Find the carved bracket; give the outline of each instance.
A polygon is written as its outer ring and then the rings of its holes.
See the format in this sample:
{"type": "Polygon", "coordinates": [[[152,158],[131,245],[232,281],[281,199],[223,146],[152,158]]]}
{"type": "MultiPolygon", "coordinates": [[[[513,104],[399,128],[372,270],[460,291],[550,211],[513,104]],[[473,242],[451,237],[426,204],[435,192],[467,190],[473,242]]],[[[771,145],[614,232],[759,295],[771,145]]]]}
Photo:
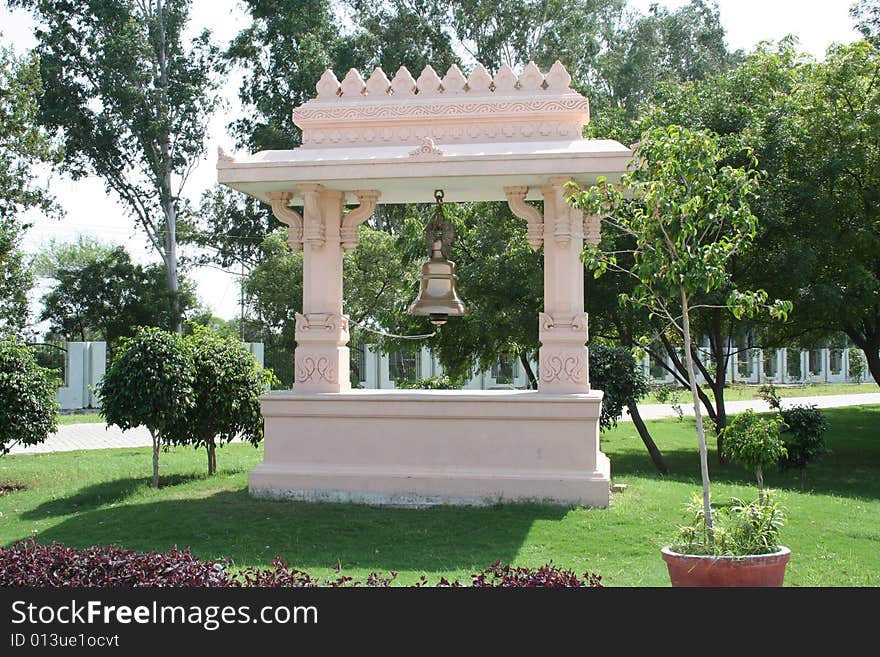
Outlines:
{"type": "Polygon", "coordinates": [[[380,196],[380,192],[372,190],[368,191],[354,191],[359,202],[359,206],[351,210],[343,217],[340,232],[342,244],[344,249],[349,252],[353,251],[358,245],[358,226],[365,221],[374,213],[378,200],[380,196]]]}
{"type": "Polygon", "coordinates": [[[594,245],[598,245],[601,239],[601,218],[598,216],[585,216],[583,222],[583,231],[585,241],[594,245]]]}
{"type": "Polygon", "coordinates": [[[542,212],[525,201],[526,196],[529,190],[528,186],[510,186],[504,188],[509,207],[512,213],[519,218],[524,219],[527,223],[527,239],[532,249],[537,251],[543,243],[543,228],[544,218],[542,212]]]}
{"type": "Polygon", "coordinates": [[[301,215],[288,205],[294,194],[282,190],[281,192],[269,192],[268,196],[274,216],[282,223],[288,227],[288,242],[294,252],[302,250],[303,238],[303,220],[301,215]]]}
{"type": "Polygon", "coordinates": [[[550,179],[549,184],[541,188],[546,203],[553,203],[555,208],[553,236],[556,243],[566,247],[574,239],[583,238],[586,221],[581,210],[573,207],[567,201],[568,197],[572,194],[572,190],[564,185],[571,179],[562,177],[555,177],[550,179]]]}

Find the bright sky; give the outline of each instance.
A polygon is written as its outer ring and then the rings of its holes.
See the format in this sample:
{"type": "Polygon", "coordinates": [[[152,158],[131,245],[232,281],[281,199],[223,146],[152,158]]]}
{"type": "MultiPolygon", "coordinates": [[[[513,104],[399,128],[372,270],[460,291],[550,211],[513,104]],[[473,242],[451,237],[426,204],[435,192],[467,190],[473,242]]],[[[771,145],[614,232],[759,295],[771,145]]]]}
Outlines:
{"type": "MultiPolygon", "coordinates": [[[[849,42],[859,37],[852,29],[848,11],[851,0],[718,0],[730,48],[750,50],[760,40],[777,40],[788,34],[796,35],[804,49],[820,59],[831,42],[849,42]]],[[[147,248],[145,238],[121,205],[105,191],[103,183],[94,178],[73,182],[63,176],[45,172],[45,178],[67,213],[61,221],[49,220],[33,214],[27,218],[33,225],[26,235],[23,247],[29,252],[35,252],[51,239],[66,241],[74,239],[78,234],[89,234],[106,243],[125,244],[136,259],[142,262],[157,261],[159,256],[147,248]]],[[[233,140],[226,135],[226,125],[241,111],[236,99],[238,78],[231,78],[224,88],[230,106],[211,121],[205,158],[193,173],[184,193],[196,204],[203,192],[216,182],[215,162],[217,146],[221,145],[228,151],[233,150],[233,140]]],[[[200,298],[216,315],[228,319],[238,314],[238,277],[215,269],[201,268],[189,274],[196,280],[200,298]]],[[[236,0],[194,0],[193,28],[209,27],[219,41],[226,42],[245,25],[247,18],[236,0]]],[[[33,46],[32,21],[28,15],[20,11],[11,12],[4,7],[0,9],[0,30],[4,44],[10,44],[19,52],[33,46]]],[[[630,0],[630,6],[646,11],[656,0],[630,0]]],[[[686,0],[660,0],[658,4],[673,8],[686,4],[686,0]]]]}

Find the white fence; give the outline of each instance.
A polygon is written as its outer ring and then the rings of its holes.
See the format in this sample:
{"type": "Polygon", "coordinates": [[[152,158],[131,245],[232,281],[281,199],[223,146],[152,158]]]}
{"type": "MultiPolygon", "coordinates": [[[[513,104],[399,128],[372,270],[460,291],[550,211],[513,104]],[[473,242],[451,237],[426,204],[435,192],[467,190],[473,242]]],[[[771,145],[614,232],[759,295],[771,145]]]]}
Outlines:
{"type": "MultiPolygon", "coordinates": [[[[105,342],[67,342],[66,353],[63,371],[64,383],[56,392],[56,399],[63,410],[71,410],[97,407],[99,403],[94,389],[106,372],[107,348],[105,342]]],[[[264,361],[264,343],[247,343],[248,348],[260,366],[264,361]]]]}
{"type": "MultiPolygon", "coordinates": [[[[849,349],[822,348],[809,350],[791,349],[763,350],[751,347],[730,355],[727,379],[730,383],[837,383],[858,382],[850,374],[849,349]]],[[[395,389],[401,381],[408,381],[442,375],[443,371],[437,359],[425,348],[408,352],[381,353],[370,345],[364,345],[356,355],[352,349],[352,367],[356,372],[362,388],[377,389],[395,389]]],[[[474,373],[465,385],[464,389],[526,388],[529,382],[524,368],[517,358],[498,364],[489,371],[474,373]]],[[[675,379],[667,370],[647,356],[641,363],[646,375],[653,383],[674,383],[675,379]]],[[[870,381],[870,374],[864,371],[859,382],[870,381]]],[[[701,354],[701,360],[708,365],[709,359],[705,349],[701,354]]],[[[537,363],[530,362],[533,374],[537,375],[537,363]]],[[[664,356],[666,362],[671,365],[670,357],[664,356]]]]}

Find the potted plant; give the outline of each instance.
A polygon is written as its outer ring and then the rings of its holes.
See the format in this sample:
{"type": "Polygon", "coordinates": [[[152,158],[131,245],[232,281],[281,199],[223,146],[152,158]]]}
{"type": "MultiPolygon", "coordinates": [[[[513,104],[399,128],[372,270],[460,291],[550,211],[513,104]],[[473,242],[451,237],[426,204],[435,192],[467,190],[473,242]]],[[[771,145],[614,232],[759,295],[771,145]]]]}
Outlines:
{"type": "Polygon", "coordinates": [[[736,499],[714,511],[714,528],[711,542],[706,528],[702,506],[690,506],[691,523],[681,526],[676,543],[662,549],[673,586],[747,586],[752,587],[781,586],[791,550],[779,544],[778,537],[784,522],[784,511],[769,492],[765,491],[763,477],[765,468],[775,466],[786,457],[786,449],[779,435],[786,427],[781,415],[760,416],[748,409],[733,419],[724,430],[724,450],[729,459],[754,470],[758,486],[758,499],[751,502],[736,499]]]}
{"type": "MultiPolygon", "coordinates": [[[[694,512],[693,538],[702,537],[708,560],[741,560],[750,541],[730,542],[729,537],[749,534],[748,523],[781,527],[781,512],[770,505],[737,503],[718,511],[723,524],[715,527],[710,496],[708,454],[696,370],[702,366],[692,327],[692,314],[729,310],[737,319],[767,310],[772,317],[785,319],[793,304],[784,300],[769,301],[766,291],[739,289],[733,274],[735,256],[749,247],[757,232],[757,219],[749,207],[759,181],[755,158],[745,145],[725,145],[716,134],[672,125],[647,132],[634,148],[632,165],[618,185],[600,177],[596,185],[580,192],[572,182],[571,204],[599,218],[606,230],[600,246],[588,240],[581,257],[596,278],[610,271],[619,275],[621,303],[645,309],[656,323],[657,335],[641,337],[643,345],[662,335],[680,344],[694,411],[702,485],[699,513],[694,512]],[[747,161],[744,167],[729,166],[731,161],[747,161]],[[725,551],[738,553],[721,557],[725,551]]],[[[675,554],[671,547],[662,551],[668,564],[675,554]]],[[[719,434],[719,451],[723,452],[723,434],[719,434]]],[[[697,584],[724,584],[706,579],[697,584]]],[[[682,582],[672,575],[674,585],[682,582]]],[[[697,572],[695,565],[684,569],[697,572]]]]}

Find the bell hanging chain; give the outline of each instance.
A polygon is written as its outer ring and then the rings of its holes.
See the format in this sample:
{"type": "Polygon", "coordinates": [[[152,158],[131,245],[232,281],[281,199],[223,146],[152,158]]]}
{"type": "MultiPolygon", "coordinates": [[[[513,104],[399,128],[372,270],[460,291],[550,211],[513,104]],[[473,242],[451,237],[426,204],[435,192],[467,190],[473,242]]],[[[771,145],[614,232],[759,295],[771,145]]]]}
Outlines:
{"type": "Polygon", "coordinates": [[[434,191],[434,198],[436,203],[434,216],[430,222],[426,225],[426,241],[427,251],[429,258],[433,255],[435,242],[439,241],[441,245],[441,253],[444,259],[450,259],[451,248],[454,237],[454,233],[452,224],[445,216],[443,209],[444,192],[441,188],[434,191]]]}

